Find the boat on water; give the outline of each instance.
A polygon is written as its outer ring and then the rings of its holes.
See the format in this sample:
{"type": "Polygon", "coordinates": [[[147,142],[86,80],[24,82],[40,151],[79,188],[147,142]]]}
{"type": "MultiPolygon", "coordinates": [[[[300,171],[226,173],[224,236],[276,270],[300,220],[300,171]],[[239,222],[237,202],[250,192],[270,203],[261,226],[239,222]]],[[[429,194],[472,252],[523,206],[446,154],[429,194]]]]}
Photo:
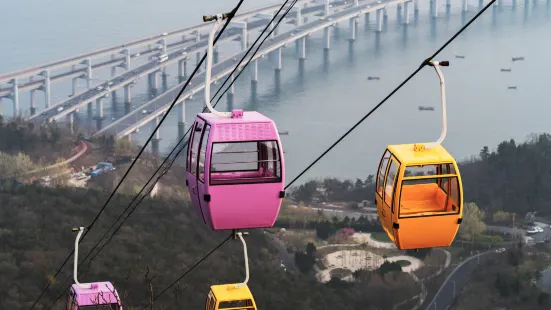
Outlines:
{"type": "Polygon", "coordinates": [[[379,80],[381,79],[377,76],[371,76],[367,77],[367,80],[379,80]]]}
{"type": "Polygon", "coordinates": [[[418,107],[419,111],[434,111],[434,107],[430,106],[420,106],[418,107]]]}
{"type": "Polygon", "coordinates": [[[516,90],[518,88],[515,86],[509,86],[508,89],[512,89],[516,90]]]}
{"type": "Polygon", "coordinates": [[[512,61],[514,62],[515,61],[523,61],[524,59],[524,57],[523,56],[519,56],[517,57],[512,57],[512,61]]]}
{"type": "Polygon", "coordinates": [[[279,131],[278,134],[281,135],[288,135],[289,133],[289,131],[279,131]]]}
{"type": "Polygon", "coordinates": [[[455,55],[455,58],[462,59],[464,59],[466,57],[462,55],[455,55]]]}
{"type": "Polygon", "coordinates": [[[504,72],[511,72],[511,69],[510,68],[504,69],[506,68],[503,68],[499,71],[504,72]]]}

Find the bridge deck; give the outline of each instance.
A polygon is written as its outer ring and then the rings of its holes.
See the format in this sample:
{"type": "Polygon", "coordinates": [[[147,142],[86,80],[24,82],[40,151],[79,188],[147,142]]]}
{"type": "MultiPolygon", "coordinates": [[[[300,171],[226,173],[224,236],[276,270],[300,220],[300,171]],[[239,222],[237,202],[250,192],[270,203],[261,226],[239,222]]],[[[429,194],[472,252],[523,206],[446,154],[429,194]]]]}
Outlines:
{"type": "MultiPolygon", "coordinates": [[[[281,34],[272,39],[266,40],[262,47],[252,60],[262,57],[262,55],[273,51],[287,44],[305,36],[312,32],[318,31],[324,28],[340,21],[349,19],[361,13],[375,11],[384,7],[390,4],[397,4],[406,2],[410,0],[387,0],[380,3],[374,2],[363,4],[357,7],[351,7],[331,15],[324,19],[318,19],[300,27],[299,31],[296,30],[281,34]]],[[[154,99],[144,104],[97,132],[96,135],[105,134],[112,134],[120,138],[130,134],[147,123],[153,120],[167,111],[174,99],[185,83],[185,82],[176,86],[154,99]],[[152,112],[149,114],[140,114],[143,109],[152,112]]],[[[225,59],[212,67],[212,80],[220,79],[232,72],[237,62],[233,60],[234,58],[241,59],[246,52],[242,52],[230,58],[225,59]]],[[[188,98],[193,94],[204,88],[204,72],[195,75],[186,91],[180,97],[179,102],[188,98]]],[[[249,53],[248,59],[253,54],[249,53]]]]}

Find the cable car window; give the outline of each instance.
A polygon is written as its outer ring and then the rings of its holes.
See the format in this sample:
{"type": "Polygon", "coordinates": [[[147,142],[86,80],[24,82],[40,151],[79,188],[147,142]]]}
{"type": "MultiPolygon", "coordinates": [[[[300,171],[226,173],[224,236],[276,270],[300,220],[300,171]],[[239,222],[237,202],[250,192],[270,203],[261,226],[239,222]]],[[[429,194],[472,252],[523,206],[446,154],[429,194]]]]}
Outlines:
{"type": "Polygon", "coordinates": [[[376,186],[377,190],[377,192],[382,198],[382,191],[384,184],[384,178],[389,159],[390,159],[391,154],[387,149],[383,155],[379,168],[377,182],[376,186]]]}
{"type": "Polygon", "coordinates": [[[211,154],[210,171],[210,185],[216,185],[262,183],[270,183],[281,182],[281,161],[279,149],[277,141],[250,141],[246,142],[213,143],[211,154]]]}
{"type": "Polygon", "coordinates": [[[226,309],[230,308],[235,309],[255,309],[252,305],[252,301],[250,300],[241,300],[237,301],[220,301],[218,309],[226,309]]]}
{"type": "Polygon", "coordinates": [[[402,181],[402,186],[400,200],[399,217],[403,217],[424,216],[438,214],[455,214],[459,213],[459,203],[458,198],[459,189],[457,181],[457,177],[446,177],[442,178],[434,178],[415,180],[406,180],[402,181]],[[449,183],[453,185],[451,189],[451,194],[443,190],[439,183],[440,180],[445,183],[449,183]]]}
{"type": "Polygon", "coordinates": [[[188,171],[192,173],[192,175],[196,176],[196,166],[198,149],[199,149],[200,136],[202,128],[202,124],[198,122],[195,123],[195,128],[192,136],[190,156],[188,168],[188,171]]]}
{"type": "Polygon", "coordinates": [[[120,309],[120,306],[116,303],[110,303],[112,304],[94,305],[80,306],[79,305],[78,310],[118,310],[120,309]]]}
{"type": "Polygon", "coordinates": [[[399,167],[396,161],[395,160],[391,160],[390,166],[389,168],[387,177],[385,181],[385,191],[384,200],[387,204],[391,206],[393,197],[394,181],[399,167]]]}
{"type": "Polygon", "coordinates": [[[198,177],[199,181],[204,182],[205,161],[207,148],[208,146],[208,141],[210,130],[210,125],[206,124],[205,130],[201,140],[200,146],[199,161],[198,165],[199,167],[198,177]]]}

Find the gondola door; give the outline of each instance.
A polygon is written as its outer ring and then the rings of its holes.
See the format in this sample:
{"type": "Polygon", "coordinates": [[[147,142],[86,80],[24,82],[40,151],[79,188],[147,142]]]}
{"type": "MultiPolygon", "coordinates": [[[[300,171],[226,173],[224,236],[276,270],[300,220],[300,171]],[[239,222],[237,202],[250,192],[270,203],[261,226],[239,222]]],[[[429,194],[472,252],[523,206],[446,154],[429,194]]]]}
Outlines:
{"type": "Polygon", "coordinates": [[[394,212],[397,212],[397,208],[394,207],[395,203],[394,199],[395,200],[398,195],[395,194],[398,189],[397,180],[398,182],[398,176],[400,169],[400,165],[394,156],[391,156],[389,162],[387,171],[385,175],[384,192],[383,199],[384,209],[388,214],[385,218],[386,221],[385,226],[389,228],[389,230],[392,234],[391,239],[394,243],[395,238],[397,237],[397,233],[393,224],[394,212]]]}
{"type": "Polygon", "coordinates": [[[198,162],[197,183],[197,190],[198,200],[205,224],[212,225],[212,223],[209,205],[210,200],[210,196],[206,191],[207,187],[205,183],[209,180],[208,174],[211,168],[207,169],[207,166],[210,162],[210,156],[207,156],[209,149],[209,145],[210,125],[205,123],[199,146],[198,162]]]}
{"type": "Polygon", "coordinates": [[[206,222],[203,214],[201,208],[197,187],[197,180],[198,176],[197,173],[198,169],[199,149],[201,138],[203,131],[205,123],[202,119],[197,118],[192,128],[192,133],[188,145],[188,151],[186,175],[186,181],[189,191],[191,200],[197,214],[199,216],[206,222]]]}

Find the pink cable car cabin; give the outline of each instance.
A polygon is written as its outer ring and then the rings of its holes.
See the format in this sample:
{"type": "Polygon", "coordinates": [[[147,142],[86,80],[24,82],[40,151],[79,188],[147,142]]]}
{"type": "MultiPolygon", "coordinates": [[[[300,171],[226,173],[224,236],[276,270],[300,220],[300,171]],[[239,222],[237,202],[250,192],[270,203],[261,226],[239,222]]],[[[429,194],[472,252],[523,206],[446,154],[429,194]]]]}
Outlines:
{"type": "MultiPolygon", "coordinates": [[[[93,288],[83,288],[76,284],[72,285],[67,305],[67,310],[121,310],[123,309],[117,292],[111,282],[97,282],[91,284],[93,288]]],[[[86,286],[90,284],[82,284],[86,286]]]]}
{"type": "Polygon", "coordinates": [[[197,214],[214,230],[225,230],[272,227],[278,215],[282,200],[285,196],[284,185],[285,174],[283,152],[276,125],[272,120],[257,112],[244,112],[240,110],[234,110],[231,117],[220,117],[210,113],[199,113],[193,125],[187,156],[187,164],[186,183],[197,214]]]}

